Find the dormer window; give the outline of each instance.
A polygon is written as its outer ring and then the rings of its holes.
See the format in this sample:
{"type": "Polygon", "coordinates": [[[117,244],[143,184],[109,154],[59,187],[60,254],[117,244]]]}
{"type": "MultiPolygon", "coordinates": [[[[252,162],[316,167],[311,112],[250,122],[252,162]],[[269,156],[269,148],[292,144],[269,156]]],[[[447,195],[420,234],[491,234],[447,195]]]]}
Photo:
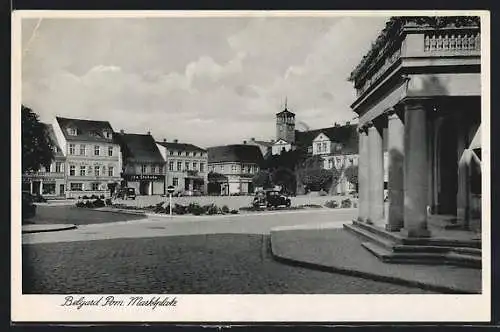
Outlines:
{"type": "Polygon", "coordinates": [[[110,139],[111,139],[111,135],[112,136],[110,132],[108,131],[104,131],[103,133],[105,138],[110,139]]]}
{"type": "Polygon", "coordinates": [[[72,136],[77,136],[77,130],[78,129],[71,127],[67,129],[68,134],[72,136]]]}

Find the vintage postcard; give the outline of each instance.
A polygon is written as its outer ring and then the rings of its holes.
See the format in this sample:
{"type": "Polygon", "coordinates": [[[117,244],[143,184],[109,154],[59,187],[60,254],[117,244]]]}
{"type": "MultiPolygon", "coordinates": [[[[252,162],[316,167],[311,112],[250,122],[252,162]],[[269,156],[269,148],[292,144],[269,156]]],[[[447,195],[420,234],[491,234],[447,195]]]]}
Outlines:
{"type": "Polygon", "coordinates": [[[487,11],[60,11],[16,11],[12,19],[12,221],[12,321],[17,322],[367,322],[489,322],[491,306],[490,217],[490,17],[487,11]]]}

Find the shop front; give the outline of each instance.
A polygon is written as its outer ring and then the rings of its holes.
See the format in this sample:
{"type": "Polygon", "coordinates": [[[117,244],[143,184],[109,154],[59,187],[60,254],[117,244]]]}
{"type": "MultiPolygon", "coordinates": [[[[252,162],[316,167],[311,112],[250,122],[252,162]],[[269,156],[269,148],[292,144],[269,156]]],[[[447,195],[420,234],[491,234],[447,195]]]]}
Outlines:
{"type": "Polygon", "coordinates": [[[34,195],[41,195],[47,198],[53,198],[64,197],[66,189],[65,185],[65,181],[63,177],[56,177],[44,176],[39,174],[35,174],[31,175],[23,175],[22,184],[22,191],[28,192],[34,195]]]}
{"type": "Polygon", "coordinates": [[[135,188],[137,195],[161,195],[165,194],[165,175],[150,174],[152,175],[144,174],[124,174],[124,179],[127,187],[135,188]]]}

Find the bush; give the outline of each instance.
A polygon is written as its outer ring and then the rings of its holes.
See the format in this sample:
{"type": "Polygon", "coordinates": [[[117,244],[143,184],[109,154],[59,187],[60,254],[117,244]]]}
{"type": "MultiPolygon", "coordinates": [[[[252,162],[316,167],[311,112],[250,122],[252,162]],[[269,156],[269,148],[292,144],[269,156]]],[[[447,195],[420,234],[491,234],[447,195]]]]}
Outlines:
{"type": "Polygon", "coordinates": [[[325,207],[332,208],[338,208],[338,202],[334,200],[330,200],[325,203],[325,207]]]}
{"type": "Polygon", "coordinates": [[[86,200],[84,199],[88,199],[90,198],[86,195],[84,195],[83,194],[82,199],[86,200]]]}
{"type": "Polygon", "coordinates": [[[103,200],[99,199],[95,200],[92,204],[93,204],[93,207],[98,208],[103,207],[105,206],[105,202],[103,200]]]}
{"type": "Polygon", "coordinates": [[[230,213],[230,211],[227,205],[223,205],[225,206],[222,206],[221,211],[222,213],[227,214],[225,213],[230,213]]]}
{"type": "Polygon", "coordinates": [[[238,210],[234,209],[233,209],[229,212],[232,214],[237,214],[240,212],[238,210]]]}
{"type": "Polygon", "coordinates": [[[213,204],[205,205],[203,208],[204,212],[209,215],[213,215],[218,214],[219,209],[218,208],[215,204],[211,203],[213,204]]]}
{"type": "Polygon", "coordinates": [[[187,207],[180,204],[175,203],[174,207],[172,209],[172,213],[175,214],[182,215],[187,213],[187,207]]]}
{"type": "Polygon", "coordinates": [[[81,202],[83,201],[78,201],[75,205],[76,207],[81,208],[85,207],[85,203],[81,202]]]}
{"type": "Polygon", "coordinates": [[[109,198],[105,200],[105,205],[108,206],[112,205],[112,200],[109,198]]]}
{"type": "Polygon", "coordinates": [[[305,204],[303,205],[299,205],[299,207],[308,208],[322,208],[322,206],[317,204],[305,204]]]}
{"type": "Polygon", "coordinates": [[[350,199],[348,198],[341,201],[341,208],[350,208],[352,205],[352,203],[350,199]]]}
{"type": "Polygon", "coordinates": [[[84,204],[86,208],[92,208],[93,206],[93,205],[92,201],[89,200],[84,203],[84,204]]]}
{"type": "Polygon", "coordinates": [[[363,222],[363,218],[360,216],[358,216],[357,219],[358,222],[363,222]]]}
{"type": "Polygon", "coordinates": [[[92,194],[90,198],[91,199],[97,199],[100,197],[96,196],[98,195],[92,194]]]}
{"type": "Polygon", "coordinates": [[[100,195],[99,199],[100,198],[101,199],[105,199],[105,196],[104,195],[100,195]]]}
{"type": "Polygon", "coordinates": [[[325,190],[321,189],[318,193],[319,196],[327,196],[328,194],[325,190]]]}

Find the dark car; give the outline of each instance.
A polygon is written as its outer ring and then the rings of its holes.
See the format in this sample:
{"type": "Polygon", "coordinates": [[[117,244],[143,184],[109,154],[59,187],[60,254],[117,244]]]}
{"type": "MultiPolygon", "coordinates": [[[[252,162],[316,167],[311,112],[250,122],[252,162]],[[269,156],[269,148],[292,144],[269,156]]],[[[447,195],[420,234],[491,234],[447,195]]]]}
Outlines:
{"type": "Polygon", "coordinates": [[[125,200],[129,198],[133,200],[137,199],[136,198],[136,195],[135,188],[129,187],[127,187],[119,189],[116,195],[116,198],[120,198],[125,199],[125,200]]]}
{"type": "Polygon", "coordinates": [[[28,192],[22,192],[22,216],[23,220],[33,218],[36,214],[36,205],[34,204],[34,200],[32,195],[28,192]]]}
{"type": "Polygon", "coordinates": [[[269,190],[265,192],[258,192],[254,198],[253,203],[254,207],[275,207],[284,206],[289,207],[291,206],[291,202],[290,198],[286,195],[277,190],[269,190]]]}

